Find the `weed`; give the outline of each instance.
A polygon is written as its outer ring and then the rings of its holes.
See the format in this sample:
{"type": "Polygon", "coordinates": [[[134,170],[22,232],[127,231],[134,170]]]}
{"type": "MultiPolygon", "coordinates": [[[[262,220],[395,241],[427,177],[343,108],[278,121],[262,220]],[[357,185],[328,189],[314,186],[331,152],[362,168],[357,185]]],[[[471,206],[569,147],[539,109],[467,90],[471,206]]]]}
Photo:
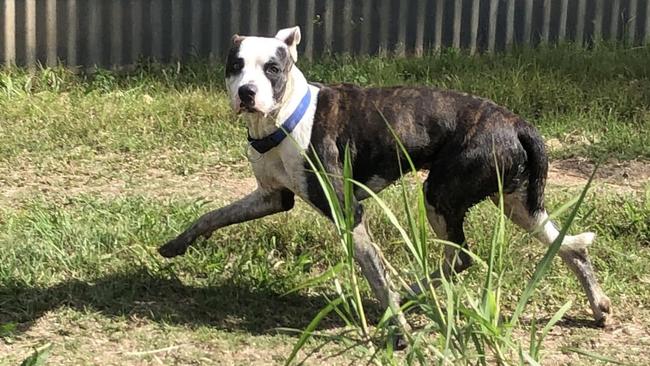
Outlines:
{"type": "MultiPolygon", "coordinates": [[[[499,205],[487,262],[463,248],[472,258],[486,268],[485,281],[476,291],[452,280],[444,274],[442,259],[435,267],[428,259],[427,222],[423,190],[417,190],[415,212],[404,183],[401,196],[407,223],[403,226],[389,206],[370,189],[353,178],[349,149],[345,147],[342,177],[334,176],[325,171],[317,156],[315,162],[305,155],[327,198],[337,232],[344,250],[342,260],[326,275],[309,281],[310,285],[326,280],[332,281],[336,295],[316,316],[303,332],[286,362],[290,364],[312,335],[319,323],[328,313],[335,312],[346,325],[346,330],[333,338],[355,341],[351,347],[361,348],[365,353],[388,363],[395,363],[391,340],[379,343],[387,345],[384,353],[377,353],[370,336],[392,338],[395,333],[387,321],[399,312],[417,310],[424,314],[429,324],[411,333],[405,329],[400,329],[411,345],[406,356],[410,363],[430,364],[433,358],[438,364],[476,364],[487,365],[493,358],[499,364],[510,364],[516,356],[521,364],[538,364],[543,341],[551,327],[564,315],[571,305],[570,301],[564,304],[538,333],[535,322],[529,329],[530,341],[526,350],[512,336],[512,330],[519,325],[519,319],[535,290],[547,273],[555,256],[585,197],[594,173],[580,195],[559,209],[553,216],[573,207],[566,223],[539,263],[521,295],[513,312],[507,321],[502,320],[502,278],[506,269],[503,263],[504,250],[506,246],[504,206],[500,174],[497,170],[499,189],[499,205]],[[404,286],[404,291],[414,297],[399,309],[388,308],[371,335],[359,290],[359,279],[354,267],[355,242],[352,235],[355,219],[355,211],[352,205],[353,186],[363,189],[381,208],[382,212],[401,235],[398,243],[407,249],[409,265],[405,268],[393,265],[383,257],[384,264],[404,286]],[[430,268],[439,268],[440,278],[435,281],[443,290],[439,295],[430,276],[430,268]],[[408,283],[416,283],[423,292],[416,297],[408,283]],[[342,198],[336,191],[335,186],[343,187],[342,198]],[[351,338],[350,330],[357,334],[358,339],[351,338]],[[403,278],[410,278],[412,282],[406,282],[403,278]]],[[[405,156],[413,175],[417,172],[405,148],[394,134],[400,155],[405,156]]],[[[454,243],[440,241],[444,245],[459,246],[454,243]]]]}

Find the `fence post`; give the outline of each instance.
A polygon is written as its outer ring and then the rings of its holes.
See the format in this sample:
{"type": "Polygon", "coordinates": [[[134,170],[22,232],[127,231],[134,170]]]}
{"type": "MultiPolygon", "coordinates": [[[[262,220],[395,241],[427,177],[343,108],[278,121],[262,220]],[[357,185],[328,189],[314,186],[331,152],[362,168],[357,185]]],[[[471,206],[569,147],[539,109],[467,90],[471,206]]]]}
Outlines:
{"type": "Polygon", "coordinates": [[[584,32],[586,12],[586,0],[578,0],[578,6],[576,24],[576,31],[575,40],[576,44],[582,46],[584,43],[584,32]]]}
{"type": "Polygon", "coordinates": [[[313,60],[314,30],[314,26],[315,0],[307,0],[306,19],[305,36],[305,57],[309,60],[313,60]]]}
{"type": "Polygon", "coordinates": [[[488,48],[488,52],[492,53],[495,49],[496,37],[496,31],[498,11],[498,0],[490,0],[489,7],[489,21],[488,48]]]}
{"type": "Polygon", "coordinates": [[[560,19],[559,23],[558,40],[559,42],[563,42],[565,40],[566,34],[566,29],[568,13],[568,0],[562,0],[561,2],[560,19]]]}
{"type": "Polygon", "coordinates": [[[424,51],[424,33],[426,17],[426,0],[418,0],[417,9],[416,27],[415,46],[415,55],[422,58],[424,51]]]}
{"type": "Polygon", "coordinates": [[[436,0],[435,18],[434,41],[434,51],[440,51],[442,44],[442,26],[443,20],[444,4],[443,0],[436,0]]]}
{"type": "Polygon", "coordinates": [[[240,25],[240,0],[230,0],[230,32],[229,36],[233,36],[235,34],[241,34],[240,25]]]}
{"type": "Polygon", "coordinates": [[[473,55],[477,52],[477,42],[479,19],[480,4],[480,0],[473,0],[471,7],[470,32],[470,54],[473,55]]]}
{"type": "Polygon", "coordinates": [[[397,43],[395,49],[396,55],[400,56],[404,56],[406,53],[406,34],[408,19],[408,5],[411,2],[405,1],[400,1],[399,4],[398,32],[397,37],[397,43]]]}
{"type": "Polygon", "coordinates": [[[296,25],[296,0],[288,0],[287,13],[287,22],[286,27],[292,27],[296,25]]]}
{"type": "Polygon", "coordinates": [[[4,0],[4,61],[5,65],[10,66],[15,64],[16,51],[15,38],[15,0],[4,0]]]}
{"type": "Polygon", "coordinates": [[[603,0],[596,0],[595,7],[594,21],[593,40],[596,43],[602,41],[602,31],[603,15],[604,7],[603,0]]]}
{"type": "Polygon", "coordinates": [[[135,64],[142,53],[142,4],[141,0],[131,0],[130,8],[131,12],[131,62],[135,64]]]}
{"type": "Polygon", "coordinates": [[[610,40],[614,41],[618,41],[618,29],[619,17],[621,16],[620,9],[620,0],[612,0],[612,7],[610,23],[610,40]]]}
{"type": "Polygon", "coordinates": [[[550,29],[551,7],[551,0],[544,0],[543,19],[542,38],[542,42],[546,44],[549,42],[550,29]]]}
{"type": "Polygon", "coordinates": [[[458,49],[460,48],[460,34],[461,30],[462,8],[462,0],[455,0],[454,5],[454,9],[453,32],[453,48],[458,49]]]}
{"type": "Polygon", "coordinates": [[[183,13],[182,0],[172,0],[171,17],[171,55],[172,61],[177,61],[181,59],[182,55],[182,46],[183,32],[182,21],[183,13]]]}
{"type": "Polygon", "coordinates": [[[77,10],[77,0],[68,0],[67,5],[67,11],[66,18],[67,30],[66,28],[67,37],[66,42],[67,46],[66,55],[66,66],[77,66],[77,35],[78,31],[77,10]]]}
{"type": "Polygon", "coordinates": [[[527,45],[531,44],[532,26],[533,3],[533,0],[525,0],[524,27],[524,36],[523,43],[527,45]]]}
{"type": "Polygon", "coordinates": [[[100,64],[99,57],[100,50],[99,47],[99,36],[100,32],[99,27],[101,27],[98,2],[89,2],[88,5],[89,9],[88,10],[89,14],[88,19],[87,41],[88,57],[87,63],[82,60],[81,64],[86,64],[86,66],[91,69],[95,68],[100,64]]]}
{"type": "Polygon", "coordinates": [[[150,4],[151,33],[151,54],[152,58],[158,61],[162,60],[162,9],[160,1],[151,1],[150,4]]]}
{"type": "Polygon", "coordinates": [[[646,10],[645,19],[644,38],[644,44],[650,44],[650,0],[646,0],[646,10]]]}
{"type": "Polygon", "coordinates": [[[211,46],[210,57],[213,62],[218,61],[221,59],[223,53],[221,49],[221,45],[222,37],[221,31],[222,27],[221,27],[223,18],[222,15],[221,0],[212,0],[211,3],[211,46]]]}
{"type": "Polygon", "coordinates": [[[379,55],[386,55],[388,48],[389,23],[390,15],[390,0],[380,0],[379,13],[380,20],[379,29],[380,42],[379,45],[379,55]]]}
{"type": "Polygon", "coordinates": [[[201,18],[203,13],[202,8],[202,2],[199,0],[192,0],[191,5],[191,16],[190,20],[191,24],[191,32],[190,36],[191,42],[190,49],[192,52],[196,52],[196,55],[200,55],[200,52],[204,29],[202,29],[201,18]]]}
{"type": "Polygon", "coordinates": [[[360,54],[365,55],[369,53],[369,47],[371,20],[371,0],[362,0],[362,15],[363,21],[361,26],[360,43],[360,54]]]}
{"type": "Polygon", "coordinates": [[[343,38],[343,52],[348,54],[352,53],[352,35],[351,31],[352,13],[352,0],[345,0],[343,7],[343,22],[342,26],[343,38]]]}
{"type": "Polygon", "coordinates": [[[506,23],[506,46],[509,50],[513,45],[514,33],[514,20],[515,0],[508,0],[507,6],[506,23]]]}
{"type": "Polygon", "coordinates": [[[268,31],[268,36],[271,36],[275,35],[278,30],[278,4],[277,0],[269,0],[269,17],[268,28],[267,33],[268,31]]]}
{"type": "Polygon", "coordinates": [[[51,67],[56,65],[57,61],[57,19],[56,0],[47,0],[46,5],[46,43],[47,47],[46,62],[47,66],[51,67]]]}
{"type": "Polygon", "coordinates": [[[123,44],[122,35],[122,0],[113,0],[111,9],[110,40],[111,47],[110,48],[111,55],[110,56],[112,68],[119,68],[122,64],[122,48],[123,44]]]}
{"type": "Polygon", "coordinates": [[[333,40],[334,6],[333,1],[326,1],[325,6],[325,10],[323,15],[324,19],[324,53],[329,54],[332,52],[333,40]]]}
{"type": "Polygon", "coordinates": [[[627,31],[627,40],[629,45],[633,45],[635,41],[636,29],[637,7],[637,0],[630,0],[629,5],[628,18],[626,27],[627,31]]]}
{"type": "Polygon", "coordinates": [[[35,0],[25,0],[25,47],[26,63],[29,68],[34,68],[36,61],[36,15],[35,0]]]}
{"type": "Polygon", "coordinates": [[[257,36],[258,35],[259,25],[259,16],[258,18],[259,10],[259,0],[250,0],[250,6],[249,13],[250,25],[248,30],[248,34],[257,36]]]}

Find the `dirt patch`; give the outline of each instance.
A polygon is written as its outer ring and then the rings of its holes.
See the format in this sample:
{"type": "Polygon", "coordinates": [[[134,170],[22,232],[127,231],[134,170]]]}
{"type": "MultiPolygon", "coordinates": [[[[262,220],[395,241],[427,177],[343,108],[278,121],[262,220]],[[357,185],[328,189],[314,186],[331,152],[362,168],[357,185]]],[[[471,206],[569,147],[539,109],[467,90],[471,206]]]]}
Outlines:
{"type": "MultiPolygon", "coordinates": [[[[542,365],[592,365],[594,360],[584,354],[589,353],[630,365],[648,365],[647,350],[650,345],[650,329],[648,325],[647,310],[629,309],[618,310],[623,319],[615,319],[615,324],[605,329],[594,327],[587,313],[579,319],[566,317],[556,324],[549,332],[544,342],[542,354],[542,365]],[[581,354],[579,351],[586,352],[581,354]]],[[[526,345],[529,334],[516,334],[526,345]]],[[[540,326],[544,324],[550,316],[544,319],[538,319],[540,326]]]]}
{"type": "MultiPolygon", "coordinates": [[[[167,325],[131,316],[124,318],[108,318],[95,314],[80,313],[69,309],[61,309],[44,314],[24,333],[12,338],[0,339],[0,364],[16,365],[32,353],[34,348],[49,343],[52,347],[46,365],[76,365],[85,364],[118,365],[283,365],[298,338],[279,334],[257,335],[220,330],[209,326],[197,328],[167,325]]],[[[310,356],[305,364],[351,365],[355,359],[346,354],[335,355],[339,349],[329,345],[318,350],[310,356]]],[[[299,352],[298,359],[305,359],[307,350],[299,352]]]]}
{"type": "Polygon", "coordinates": [[[200,166],[190,166],[188,170],[179,171],[174,168],[181,164],[174,161],[179,156],[167,154],[154,154],[156,158],[145,161],[114,154],[93,159],[66,161],[49,161],[44,164],[36,164],[24,159],[19,166],[0,163],[0,184],[3,188],[3,194],[0,198],[0,206],[19,206],[27,200],[38,197],[57,202],[81,195],[89,195],[105,198],[136,195],[160,199],[183,198],[189,199],[199,197],[211,200],[228,200],[242,196],[256,187],[256,181],[247,170],[247,165],[240,163],[226,165],[212,162],[219,158],[207,155],[200,166]]]}
{"type": "MultiPolygon", "coordinates": [[[[25,159],[18,165],[10,165],[0,162],[0,184],[3,188],[3,194],[0,198],[0,206],[16,207],[35,197],[42,197],[50,201],[64,202],[69,198],[85,194],[104,198],[137,195],[159,199],[177,198],[188,199],[200,197],[211,200],[228,201],[252,191],[257,186],[246,161],[226,165],[219,163],[220,157],[207,154],[199,160],[203,163],[179,171],[179,153],[162,152],[150,160],[136,159],[130,156],[111,154],[91,159],[67,161],[50,161],[44,164],[25,159]]],[[[600,166],[595,179],[596,184],[622,192],[641,191],[650,180],[650,161],[611,161],[600,166]]],[[[569,159],[550,162],[549,171],[549,185],[567,187],[583,186],[587,181],[595,165],[583,159],[569,159]]]]}
{"type": "MultiPolygon", "coordinates": [[[[619,191],[634,191],[644,189],[650,180],[650,162],[634,160],[632,161],[610,161],[600,165],[595,176],[595,182],[604,186],[613,188],[619,191]]],[[[549,174],[548,176],[549,184],[559,186],[584,186],[593,172],[596,165],[584,159],[575,158],[571,159],[552,161],[549,166],[549,174]]]]}
{"type": "MultiPolygon", "coordinates": [[[[282,365],[298,338],[280,334],[256,335],[220,330],[210,326],[196,328],[161,324],[133,316],[121,318],[108,318],[94,313],[80,313],[70,309],[62,308],[45,314],[25,332],[13,338],[0,339],[0,363],[17,364],[31,353],[34,347],[49,343],[53,346],[47,364],[67,365],[86,364],[121,365],[199,364],[206,365],[282,365]]],[[[551,329],[544,343],[542,354],[542,365],[593,365],[595,360],[567,349],[572,348],[592,353],[631,365],[647,365],[646,351],[650,345],[650,330],[647,323],[647,311],[643,310],[608,329],[593,328],[590,321],[570,318],[563,319],[551,329]]],[[[316,340],[299,353],[298,359],[302,360],[309,354],[305,365],[346,365],[357,364],[368,357],[354,350],[340,351],[346,347],[342,344],[328,344],[322,348],[316,340]]],[[[514,334],[524,347],[528,344],[530,334],[517,330],[514,334]]],[[[405,364],[404,353],[397,353],[398,364],[405,364]]],[[[539,325],[546,322],[549,318],[538,318],[539,325]]]]}

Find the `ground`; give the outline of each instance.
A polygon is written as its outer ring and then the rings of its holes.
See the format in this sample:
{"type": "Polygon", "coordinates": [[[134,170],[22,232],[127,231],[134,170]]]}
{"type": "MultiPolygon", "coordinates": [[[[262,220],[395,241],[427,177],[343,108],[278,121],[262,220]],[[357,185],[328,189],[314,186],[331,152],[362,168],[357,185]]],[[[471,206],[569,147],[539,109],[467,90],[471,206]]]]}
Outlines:
{"type": "MultiPolygon", "coordinates": [[[[130,310],[125,314],[108,314],[92,302],[82,308],[63,306],[45,311],[31,322],[17,326],[25,331],[6,338],[0,345],[0,354],[9,355],[3,362],[12,364],[28,356],[35,346],[48,342],[55,345],[49,360],[52,364],[103,364],[110,365],[141,364],[219,364],[264,365],[281,363],[290,352],[296,340],[295,336],[275,332],[271,326],[261,331],[248,332],[240,323],[254,321],[247,312],[235,311],[215,323],[208,314],[206,324],[169,324],[156,318],[167,316],[163,313],[151,316],[139,314],[156,301],[145,297],[144,301],[133,301],[140,310],[130,310]]],[[[159,198],[172,196],[197,197],[227,201],[241,196],[255,187],[255,180],[239,165],[209,167],[182,177],[159,167],[157,162],[124,159],[118,156],[107,156],[98,161],[77,162],[36,174],[34,166],[2,167],[0,173],[7,184],[3,204],[19,208],[36,195],[49,202],[65,202],[86,194],[108,199],[131,195],[159,198]]],[[[595,328],[589,321],[589,313],[585,307],[553,328],[546,343],[545,364],[589,364],[593,362],[575,353],[562,350],[567,347],[591,350],[629,364],[645,364],[645,349],[650,346],[650,308],[627,305],[622,297],[614,306],[615,322],[606,329],[595,328]]],[[[650,176],[650,162],[640,161],[610,162],[600,165],[595,182],[595,191],[627,193],[643,190],[650,176]]],[[[594,165],[581,158],[551,161],[549,176],[549,191],[580,188],[586,183],[594,165]]],[[[351,364],[355,359],[335,354],[337,350],[325,348],[310,357],[305,364],[351,364]]],[[[308,311],[296,319],[292,314],[271,316],[278,326],[304,327],[309,317],[308,311]]],[[[273,310],[271,304],[262,310],[260,316],[269,311],[290,311],[299,305],[279,297],[270,301],[282,310],[273,310]]],[[[646,273],[638,278],[650,289],[650,276],[646,273]]],[[[193,303],[193,298],[183,298],[181,302],[193,303]]],[[[267,301],[264,294],[254,301],[267,301]]],[[[249,293],[243,296],[257,297],[261,294],[249,293]]],[[[581,294],[577,292],[573,295],[579,300],[581,294]]],[[[317,306],[310,306],[311,311],[316,312],[317,306]]],[[[190,292],[190,296],[195,296],[200,292],[190,292]]]]}

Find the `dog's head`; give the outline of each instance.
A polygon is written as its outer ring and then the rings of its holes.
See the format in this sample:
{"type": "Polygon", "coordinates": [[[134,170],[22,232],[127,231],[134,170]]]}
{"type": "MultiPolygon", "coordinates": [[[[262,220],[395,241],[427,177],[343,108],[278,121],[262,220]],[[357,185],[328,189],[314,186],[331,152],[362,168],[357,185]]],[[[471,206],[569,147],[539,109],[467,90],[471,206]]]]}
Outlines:
{"type": "Polygon", "coordinates": [[[300,41],[301,36],[299,27],[281,29],[274,38],[242,36],[234,35],[232,39],[232,45],[227,58],[225,72],[226,84],[233,110],[238,113],[242,112],[259,113],[266,115],[278,109],[287,90],[287,85],[293,65],[297,60],[297,46],[300,41]]]}

